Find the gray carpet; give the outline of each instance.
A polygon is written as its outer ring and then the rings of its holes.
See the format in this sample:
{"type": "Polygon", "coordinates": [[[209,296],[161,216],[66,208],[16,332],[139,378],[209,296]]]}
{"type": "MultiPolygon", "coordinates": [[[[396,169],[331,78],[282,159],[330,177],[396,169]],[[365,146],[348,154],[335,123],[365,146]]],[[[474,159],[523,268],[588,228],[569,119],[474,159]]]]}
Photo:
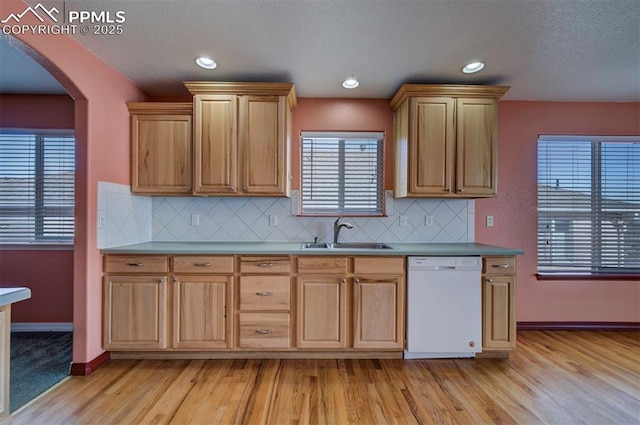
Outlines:
{"type": "Polygon", "coordinates": [[[11,332],[10,393],[10,412],[13,412],[69,375],[72,353],[72,332],[11,332]]]}

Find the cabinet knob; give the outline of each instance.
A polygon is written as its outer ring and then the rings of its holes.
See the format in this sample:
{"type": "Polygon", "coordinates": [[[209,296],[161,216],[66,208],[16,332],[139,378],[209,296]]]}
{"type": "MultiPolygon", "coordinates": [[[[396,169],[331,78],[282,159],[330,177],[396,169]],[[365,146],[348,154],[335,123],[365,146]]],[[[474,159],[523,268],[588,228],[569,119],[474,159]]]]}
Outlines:
{"type": "Polygon", "coordinates": [[[346,279],[342,278],[344,279],[341,279],[341,283],[345,284],[346,283],[346,279]]]}
{"type": "Polygon", "coordinates": [[[360,279],[358,278],[354,278],[354,282],[359,283],[360,283],[360,279]]]}
{"type": "Polygon", "coordinates": [[[242,190],[245,192],[248,192],[248,187],[247,186],[243,186],[242,190]]]}
{"type": "Polygon", "coordinates": [[[165,281],[165,279],[164,278],[160,278],[159,280],[158,278],[158,283],[164,283],[165,281]]]}
{"type": "Polygon", "coordinates": [[[272,333],[272,329],[257,329],[255,332],[259,334],[270,334],[272,333]]]}
{"type": "Polygon", "coordinates": [[[464,190],[462,188],[457,191],[460,193],[462,193],[464,190]]]}
{"type": "Polygon", "coordinates": [[[493,279],[492,278],[487,278],[487,282],[491,282],[489,283],[493,282],[493,279]]]}
{"type": "Polygon", "coordinates": [[[187,192],[191,192],[192,191],[192,187],[187,187],[186,190],[187,192]]]}
{"type": "Polygon", "coordinates": [[[174,283],[178,283],[178,278],[177,277],[173,277],[173,281],[174,283]]]}
{"type": "Polygon", "coordinates": [[[446,188],[445,191],[447,192],[451,192],[451,189],[450,188],[446,188]]]}
{"type": "Polygon", "coordinates": [[[235,188],[236,187],[231,186],[229,189],[230,192],[234,192],[236,191],[235,188]]]}

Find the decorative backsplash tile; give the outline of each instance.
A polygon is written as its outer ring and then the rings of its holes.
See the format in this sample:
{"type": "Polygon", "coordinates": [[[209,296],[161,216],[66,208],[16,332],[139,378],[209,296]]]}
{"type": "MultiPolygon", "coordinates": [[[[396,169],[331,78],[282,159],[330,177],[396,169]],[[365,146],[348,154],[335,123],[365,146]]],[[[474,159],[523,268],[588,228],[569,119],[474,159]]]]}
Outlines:
{"type": "MultiPolygon", "coordinates": [[[[149,197],[132,195],[128,186],[99,181],[98,192],[98,248],[104,248],[153,241],[275,241],[313,241],[317,235],[319,241],[331,241],[333,237],[333,223],[336,217],[297,217],[298,191],[292,191],[292,198],[163,197],[149,197]]],[[[462,199],[393,199],[390,190],[386,197],[387,217],[349,217],[342,220],[353,225],[353,229],[343,228],[340,235],[341,241],[360,242],[474,242],[474,201],[462,199]]]]}
{"type": "Polygon", "coordinates": [[[131,195],[130,186],[106,182],[98,182],[97,243],[98,248],[105,248],[151,241],[152,201],[150,197],[137,196],[131,195]]]}
{"type": "MultiPolygon", "coordinates": [[[[291,198],[236,198],[154,197],[152,201],[152,241],[312,241],[316,235],[319,241],[330,241],[333,237],[333,222],[337,217],[296,217],[298,191],[293,191],[291,198]]],[[[388,191],[387,196],[387,217],[350,217],[343,220],[352,224],[354,228],[341,230],[341,241],[362,242],[376,241],[387,242],[474,242],[474,201],[465,199],[455,200],[431,199],[393,199],[388,191]],[[406,226],[400,226],[402,216],[406,216],[406,226]]]]}

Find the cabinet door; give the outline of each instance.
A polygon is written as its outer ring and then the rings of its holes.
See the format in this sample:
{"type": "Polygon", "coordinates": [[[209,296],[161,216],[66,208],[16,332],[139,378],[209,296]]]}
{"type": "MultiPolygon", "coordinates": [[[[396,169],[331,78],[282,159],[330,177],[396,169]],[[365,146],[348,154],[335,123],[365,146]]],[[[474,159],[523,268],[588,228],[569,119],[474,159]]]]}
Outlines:
{"type": "Polygon", "coordinates": [[[319,349],[330,348],[346,348],[346,318],[347,314],[346,297],[346,290],[347,284],[346,280],[338,277],[309,278],[305,277],[298,277],[297,330],[297,348],[315,348],[319,349]]]}
{"type": "Polygon", "coordinates": [[[104,285],[104,348],[108,350],[127,350],[166,349],[166,278],[162,276],[110,276],[106,275],[104,285]]]}
{"type": "Polygon", "coordinates": [[[483,350],[497,349],[498,350],[511,349],[515,347],[516,337],[515,308],[515,276],[490,276],[483,279],[483,350]]]}
{"type": "Polygon", "coordinates": [[[355,277],[354,283],[355,326],[354,333],[354,349],[403,349],[404,345],[404,286],[402,277],[355,277]]]}
{"type": "Polygon", "coordinates": [[[497,102],[492,99],[482,99],[460,98],[457,102],[456,112],[457,116],[457,161],[456,192],[465,196],[492,196],[496,194],[496,187],[497,177],[496,173],[497,155],[497,102]]]}
{"type": "Polygon", "coordinates": [[[196,95],[194,99],[194,166],[195,170],[194,193],[207,194],[232,194],[237,192],[237,96],[227,95],[196,95]]]}
{"type": "Polygon", "coordinates": [[[241,97],[240,122],[240,143],[242,155],[241,168],[242,192],[249,194],[274,195],[287,195],[288,171],[288,150],[287,113],[286,98],[282,96],[256,96],[246,95],[241,97]]]}
{"type": "Polygon", "coordinates": [[[133,193],[156,194],[190,193],[192,189],[191,150],[191,136],[192,124],[190,115],[142,115],[132,114],[131,119],[131,189],[133,193]]]}
{"type": "Polygon", "coordinates": [[[455,130],[454,124],[455,100],[451,98],[440,98],[416,97],[411,100],[410,114],[409,143],[409,193],[417,195],[442,195],[450,193],[453,187],[455,130]]]}
{"type": "Polygon", "coordinates": [[[228,297],[230,293],[231,276],[175,276],[173,286],[173,348],[207,349],[228,348],[231,339],[227,331],[231,329],[229,322],[231,314],[227,314],[228,297]]]}

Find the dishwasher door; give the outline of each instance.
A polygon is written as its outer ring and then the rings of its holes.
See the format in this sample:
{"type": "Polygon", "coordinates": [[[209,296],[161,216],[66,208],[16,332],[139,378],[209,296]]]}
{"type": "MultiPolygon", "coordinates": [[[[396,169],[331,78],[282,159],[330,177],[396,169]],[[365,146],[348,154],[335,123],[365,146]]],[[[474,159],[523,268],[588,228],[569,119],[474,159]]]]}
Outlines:
{"type": "Polygon", "coordinates": [[[482,347],[481,286],[481,257],[408,257],[407,301],[407,347],[404,357],[408,359],[415,358],[449,358],[474,357],[476,352],[480,352],[482,347]]]}

